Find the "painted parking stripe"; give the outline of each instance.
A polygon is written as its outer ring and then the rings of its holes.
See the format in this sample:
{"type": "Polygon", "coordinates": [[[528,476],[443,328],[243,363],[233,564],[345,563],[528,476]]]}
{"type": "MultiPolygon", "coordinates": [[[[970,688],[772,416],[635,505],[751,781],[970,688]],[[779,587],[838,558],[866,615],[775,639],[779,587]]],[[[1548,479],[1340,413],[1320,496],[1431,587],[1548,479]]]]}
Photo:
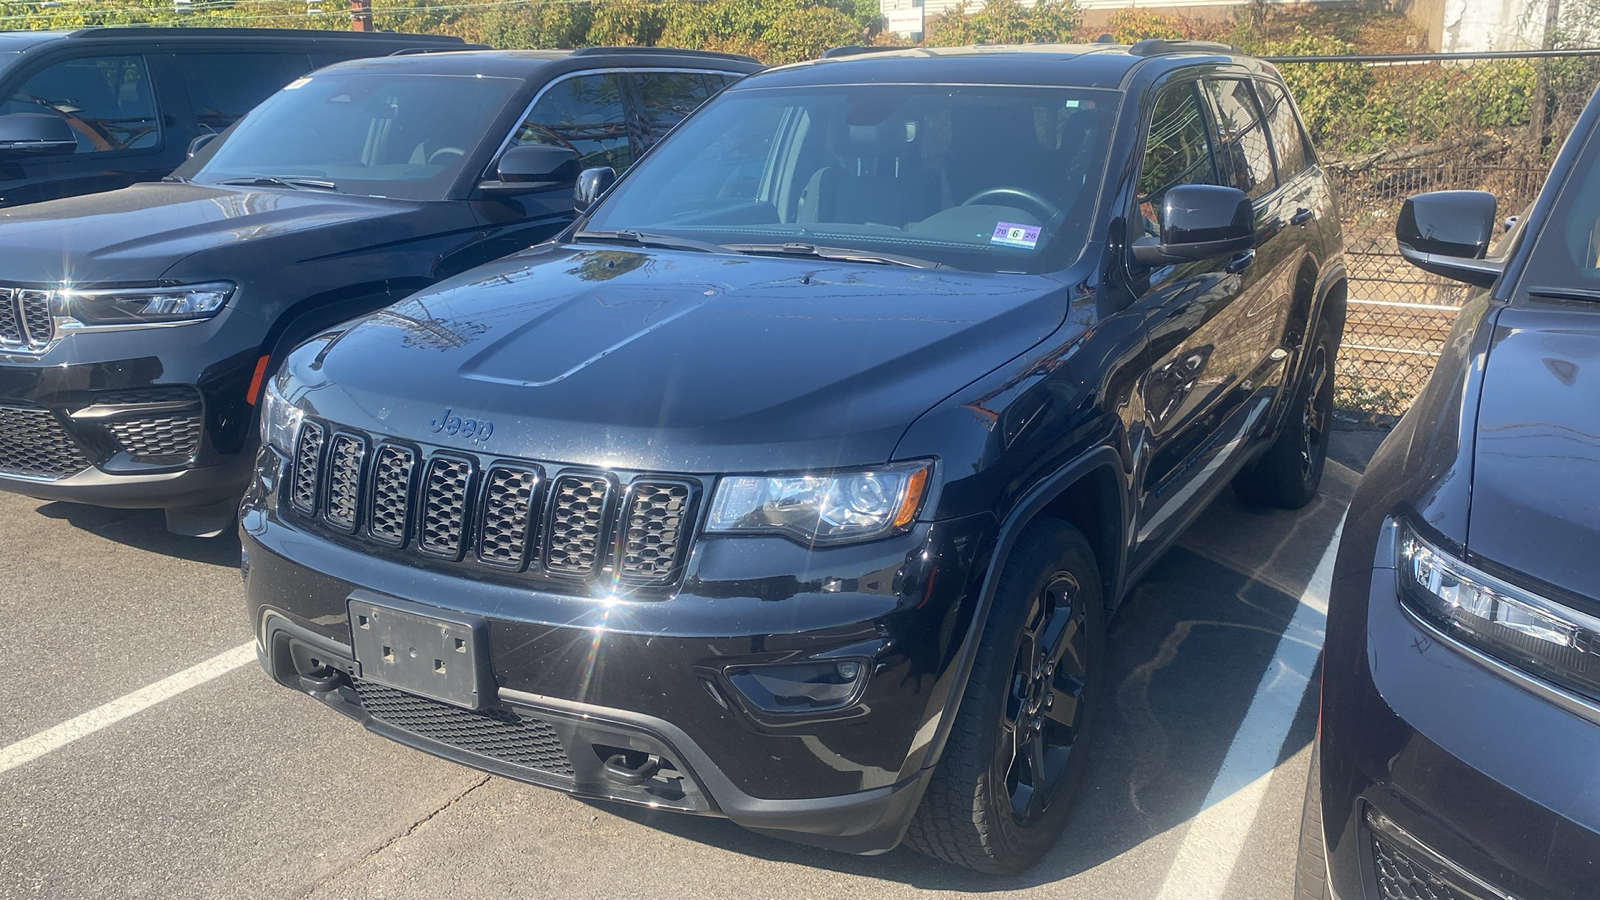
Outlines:
{"type": "Polygon", "coordinates": [[[235,647],[187,669],[114,700],[58,725],[0,749],[0,775],[199,685],[231,672],[255,659],[255,646],[252,642],[235,647]]]}
{"type": "Polygon", "coordinates": [[[1251,704],[1198,815],[1193,820],[1158,895],[1158,900],[1221,900],[1263,800],[1280,753],[1303,698],[1323,643],[1329,587],[1343,523],[1342,518],[1313,574],[1261,680],[1251,704]]]}

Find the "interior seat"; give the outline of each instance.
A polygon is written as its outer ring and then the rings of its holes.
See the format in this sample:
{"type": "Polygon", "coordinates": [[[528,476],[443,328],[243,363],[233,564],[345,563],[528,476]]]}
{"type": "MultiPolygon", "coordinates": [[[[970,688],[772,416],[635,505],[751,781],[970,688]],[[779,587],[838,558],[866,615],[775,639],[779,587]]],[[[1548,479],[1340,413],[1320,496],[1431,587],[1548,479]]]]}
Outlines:
{"type": "Polygon", "coordinates": [[[840,118],[829,126],[828,147],[839,163],[817,170],[802,192],[797,216],[798,222],[887,225],[901,228],[938,210],[937,186],[934,174],[921,166],[918,138],[919,123],[913,120],[890,119],[875,125],[853,125],[840,118]]]}

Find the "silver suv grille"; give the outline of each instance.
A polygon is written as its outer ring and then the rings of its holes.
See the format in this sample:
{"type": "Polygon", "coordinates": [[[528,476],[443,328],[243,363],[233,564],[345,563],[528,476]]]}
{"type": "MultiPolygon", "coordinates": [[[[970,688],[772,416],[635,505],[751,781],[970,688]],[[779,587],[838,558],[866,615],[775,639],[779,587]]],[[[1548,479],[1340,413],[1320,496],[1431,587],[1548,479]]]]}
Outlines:
{"type": "Polygon", "coordinates": [[[285,504],[314,526],[409,555],[416,563],[487,567],[566,584],[664,586],[676,582],[689,549],[698,484],[694,479],[643,474],[628,479],[609,473],[570,470],[534,463],[479,458],[455,451],[431,451],[326,423],[307,421],[302,428],[285,485],[285,504]]]}
{"type": "Polygon", "coordinates": [[[54,336],[54,320],[49,307],[49,291],[14,288],[0,288],[0,349],[42,350],[49,345],[54,336]]]}

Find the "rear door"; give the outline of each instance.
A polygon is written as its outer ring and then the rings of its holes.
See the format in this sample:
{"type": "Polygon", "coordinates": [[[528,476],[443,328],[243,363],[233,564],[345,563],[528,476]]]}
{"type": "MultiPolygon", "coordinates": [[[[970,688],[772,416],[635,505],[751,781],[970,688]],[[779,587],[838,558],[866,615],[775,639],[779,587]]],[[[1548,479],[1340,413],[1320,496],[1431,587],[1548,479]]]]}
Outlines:
{"type": "Polygon", "coordinates": [[[171,110],[170,82],[158,77],[170,59],[166,55],[141,53],[127,48],[97,47],[92,55],[58,56],[20,71],[0,87],[0,114],[39,113],[61,117],[72,128],[78,145],[74,154],[48,157],[0,158],[0,206],[11,206],[59,197],[117,189],[139,181],[157,180],[171,171],[183,157],[174,157],[178,119],[171,110]]]}
{"type": "Polygon", "coordinates": [[[181,52],[175,55],[175,62],[186,93],[195,135],[221,133],[261,102],[310,69],[310,59],[305,53],[259,52],[181,52]]]}

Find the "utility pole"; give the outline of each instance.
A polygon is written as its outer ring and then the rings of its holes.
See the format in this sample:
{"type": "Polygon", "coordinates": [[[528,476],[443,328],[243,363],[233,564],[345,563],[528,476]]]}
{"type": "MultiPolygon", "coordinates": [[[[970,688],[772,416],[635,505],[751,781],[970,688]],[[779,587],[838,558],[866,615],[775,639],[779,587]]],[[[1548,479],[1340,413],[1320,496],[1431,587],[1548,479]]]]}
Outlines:
{"type": "Polygon", "coordinates": [[[374,31],[371,0],[350,0],[351,31],[360,32],[370,32],[374,31]]]}
{"type": "MultiPolygon", "coordinates": [[[[1530,105],[1530,125],[1532,133],[1532,149],[1537,157],[1542,156],[1550,96],[1549,71],[1554,61],[1549,59],[1534,61],[1537,67],[1535,88],[1530,105]]],[[[1541,45],[1544,50],[1553,49],[1558,30],[1561,0],[1548,0],[1541,45]]]]}

